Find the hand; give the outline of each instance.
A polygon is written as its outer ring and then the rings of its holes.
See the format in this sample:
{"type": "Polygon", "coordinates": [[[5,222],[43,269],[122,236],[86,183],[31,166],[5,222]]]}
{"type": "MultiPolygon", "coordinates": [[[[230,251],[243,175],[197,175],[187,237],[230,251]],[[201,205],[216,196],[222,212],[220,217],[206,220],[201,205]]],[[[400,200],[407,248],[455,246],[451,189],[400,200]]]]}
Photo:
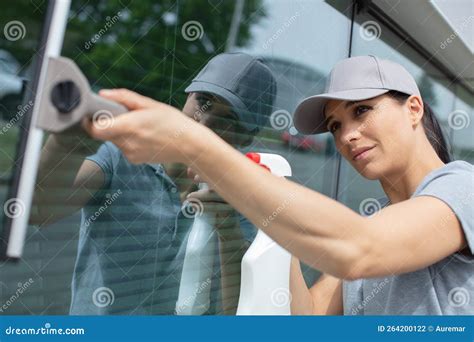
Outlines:
{"type": "MultiPolygon", "coordinates": [[[[199,206],[202,206],[202,212],[211,213],[215,219],[215,225],[218,235],[221,240],[230,240],[239,238],[240,240],[242,238],[242,234],[240,230],[240,222],[238,212],[232,207],[217,193],[211,189],[201,189],[191,193],[185,198],[190,201],[197,201],[199,206]]],[[[190,168],[187,169],[188,177],[192,178],[194,183],[200,183],[201,181],[200,177],[190,168]]]]}
{"type": "Polygon", "coordinates": [[[130,112],[114,117],[106,128],[90,120],[83,123],[84,128],[92,138],[100,140],[109,140],[121,149],[127,159],[132,163],[138,164],[148,162],[180,162],[185,163],[190,161],[190,151],[196,139],[202,139],[207,132],[204,127],[186,116],[177,109],[168,105],[125,89],[114,89],[112,90],[102,90],[99,95],[122,104],[129,108],[130,112]]]}

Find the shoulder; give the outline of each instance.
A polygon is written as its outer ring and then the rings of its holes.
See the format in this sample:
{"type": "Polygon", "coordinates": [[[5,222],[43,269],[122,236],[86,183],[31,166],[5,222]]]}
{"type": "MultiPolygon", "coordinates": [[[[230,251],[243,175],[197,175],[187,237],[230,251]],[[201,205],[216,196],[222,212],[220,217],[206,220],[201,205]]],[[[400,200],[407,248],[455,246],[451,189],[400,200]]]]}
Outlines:
{"type": "Polygon", "coordinates": [[[428,192],[441,193],[456,195],[458,197],[466,195],[472,199],[474,195],[474,166],[468,162],[459,160],[451,162],[438,169],[433,171],[425,177],[414,193],[413,197],[425,194],[428,192]]]}
{"type": "MultiPolygon", "coordinates": [[[[455,215],[459,221],[473,253],[474,255],[474,210],[471,209],[474,202],[474,166],[468,162],[462,161],[454,161],[431,173],[424,179],[412,197],[420,197],[427,196],[436,198],[444,202],[455,215]]],[[[434,211],[432,214],[436,216],[434,211]]],[[[438,211],[437,214],[442,214],[438,211]]]]}

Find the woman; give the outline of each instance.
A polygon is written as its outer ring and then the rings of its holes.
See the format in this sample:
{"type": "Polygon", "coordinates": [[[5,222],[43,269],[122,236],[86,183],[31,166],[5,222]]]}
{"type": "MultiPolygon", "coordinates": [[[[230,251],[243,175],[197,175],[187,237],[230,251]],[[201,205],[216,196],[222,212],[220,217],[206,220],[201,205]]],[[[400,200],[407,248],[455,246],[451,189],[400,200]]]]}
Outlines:
{"type": "Polygon", "coordinates": [[[287,180],[273,176],[225,143],[208,129],[197,124],[174,108],[126,90],[102,91],[103,96],[127,105],[132,112],[117,118],[110,129],[102,130],[91,122],[85,127],[94,138],[113,141],[133,163],[174,161],[186,163],[226,201],[293,254],[291,275],[292,313],[300,314],[466,314],[474,312],[474,300],[468,297],[474,290],[474,272],[473,165],[463,161],[450,162],[442,134],[434,116],[422,100],[414,78],[398,64],[371,56],[360,56],[343,60],[334,67],[328,80],[327,92],[304,100],[295,112],[295,125],[302,133],[319,133],[328,130],[333,134],[337,150],[365,178],[379,181],[391,203],[371,217],[365,217],[328,197],[287,180]],[[298,258],[325,273],[309,290],[302,278],[298,258]],[[286,208],[276,216],[272,214],[284,202],[286,208]]]}

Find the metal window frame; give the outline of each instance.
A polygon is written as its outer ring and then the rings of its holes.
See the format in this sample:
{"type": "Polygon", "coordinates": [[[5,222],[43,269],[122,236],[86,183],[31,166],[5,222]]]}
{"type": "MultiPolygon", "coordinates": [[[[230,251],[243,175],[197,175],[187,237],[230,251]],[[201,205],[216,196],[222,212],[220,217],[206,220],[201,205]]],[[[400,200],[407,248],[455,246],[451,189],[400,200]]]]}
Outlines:
{"type": "Polygon", "coordinates": [[[33,101],[33,105],[26,115],[24,123],[25,128],[22,132],[17,151],[17,163],[13,175],[8,198],[13,199],[24,208],[23,212],[17,217],[4,216],[4,227],[1,242],[0,259],[18,260],[22,255],[28,224],[29,216],[35,185],[43,138],[43,131],[36,127],[36,121],[39,114],[39,102],[47,70],[47,63],[48,57],[55,57],[60,55],[70,6],[70,0],[49,0],[42,31],[32,89],[28,97],[33,101]]]}

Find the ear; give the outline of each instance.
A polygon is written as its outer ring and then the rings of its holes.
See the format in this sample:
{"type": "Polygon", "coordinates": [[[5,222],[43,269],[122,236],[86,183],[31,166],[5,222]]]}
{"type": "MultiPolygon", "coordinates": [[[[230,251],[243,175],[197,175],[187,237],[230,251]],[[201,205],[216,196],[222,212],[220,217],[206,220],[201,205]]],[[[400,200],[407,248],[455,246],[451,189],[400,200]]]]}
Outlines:
{"type": "Polygon", "coordinates": [[[414,126],[418,125],[422,119],[424,112],[423,102],[420,96],[415,95],[411,95],[406,101],[406,105],[409,111],[412,124],[414,126]]]}

